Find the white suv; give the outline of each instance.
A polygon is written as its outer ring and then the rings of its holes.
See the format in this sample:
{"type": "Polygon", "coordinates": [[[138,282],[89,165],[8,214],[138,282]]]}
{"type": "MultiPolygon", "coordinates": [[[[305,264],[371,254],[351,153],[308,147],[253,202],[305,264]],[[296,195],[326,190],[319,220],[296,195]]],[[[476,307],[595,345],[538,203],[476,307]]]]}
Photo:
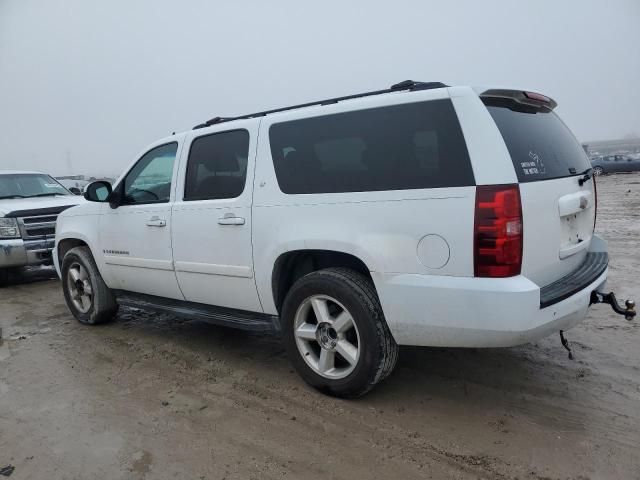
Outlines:
{"type": "Polygon", "coordinates": [[[582,320],[607,279],[607,244],[594,234],[597,196],[584,150],[553,110],[556,102],[542,95],[518,90],[479,89],[406,81],[389,89],[232,118],[217,117],[185,133],[175,134],[151,144],[114,184],[92,183],[84,195],[91,202],[64,212],[58,219],[55,257],[69,309],[83,323],[94,324],[112,319],[119,304],[170,311],[228,326],[280,334],[293,364],[308,384],[336,396],[360,396],[393,371],[400,345],[488,347],[519,345],[571,327],[582,320]]]}

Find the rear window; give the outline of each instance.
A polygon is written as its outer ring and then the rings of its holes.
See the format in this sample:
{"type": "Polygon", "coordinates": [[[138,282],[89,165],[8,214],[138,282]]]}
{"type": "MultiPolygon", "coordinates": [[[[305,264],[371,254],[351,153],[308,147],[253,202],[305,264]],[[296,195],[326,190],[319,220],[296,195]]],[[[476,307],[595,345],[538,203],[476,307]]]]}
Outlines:
{"type": "Polygon", "coordinates": [[[584,150],[572,133],[554,112],[548,109],[525,106],[507,99],[496,99],[492,98],[483,100],[502,135],[511,157],[519,182],[527,182],[565,177],[581,173],[591,167],[584,150]]]}
{"type": "Polygon", "coordinates": [[[291,121],[272,125],[269,132],[272,155],[277,179],[281,190],[288,194],[329,193],[417,189],[475,185],[474,178],[462,132],[450,99],[425,102],[370,109],[291,121]]]}

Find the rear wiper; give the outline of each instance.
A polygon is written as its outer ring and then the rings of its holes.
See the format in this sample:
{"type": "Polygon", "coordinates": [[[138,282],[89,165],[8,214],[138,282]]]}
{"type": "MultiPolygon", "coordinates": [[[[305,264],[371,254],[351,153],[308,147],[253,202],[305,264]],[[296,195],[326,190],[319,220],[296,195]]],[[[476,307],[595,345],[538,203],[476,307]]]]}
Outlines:
{"type": "Polygon", "coordinates": [[[4,199],[21,198],[25,198],[25,196],[15,194],[17,195],[10,195],[0,196],[0,199],[4,199]]]}
{"type": "Polygon", "coordinates": [[[587,168],[586,170],[579,174],[583,176],[578,180],[579,185],[582,186],[586,182],[592,177],[592,168],[587,168]]]}

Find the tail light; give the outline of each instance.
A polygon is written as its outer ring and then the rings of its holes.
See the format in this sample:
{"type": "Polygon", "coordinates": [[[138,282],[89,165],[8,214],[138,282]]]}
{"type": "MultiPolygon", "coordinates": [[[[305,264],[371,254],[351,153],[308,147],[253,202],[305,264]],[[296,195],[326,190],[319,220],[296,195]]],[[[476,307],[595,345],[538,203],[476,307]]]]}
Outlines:
{"type": "Polygon", "coordinates": [[[594,210],[594,219],[593,230],[595,231],[596,222],[597,216],[598,196],[597,193],[596,176],[594,174],[592,177],[593,181],[594,199],[595,197],[594,210]]]}
{"type": "Polygon", "coordinates": [[[474,236],[474,274],[478,277],[506,277],[518,275],[521,271],[523,239],[522,216],[520,193],[518,183],[508,185],[495,185],[477,186],[476,193],[474,236]]]}

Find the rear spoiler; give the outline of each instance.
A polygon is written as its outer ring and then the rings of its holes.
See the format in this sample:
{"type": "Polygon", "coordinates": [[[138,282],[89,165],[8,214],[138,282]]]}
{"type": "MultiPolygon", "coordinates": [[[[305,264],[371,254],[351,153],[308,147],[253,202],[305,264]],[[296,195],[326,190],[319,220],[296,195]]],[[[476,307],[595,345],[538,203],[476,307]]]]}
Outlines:
{"type": "Polygon", "coordinates": [[[522,104],[537,107],[544,106],[552,110],[557,106],[557,102],[549,97],[538,93],[526,91],[503,89],[488,89],[479,94],[481,98],[505,98],[510,99],[522,104]]]}

